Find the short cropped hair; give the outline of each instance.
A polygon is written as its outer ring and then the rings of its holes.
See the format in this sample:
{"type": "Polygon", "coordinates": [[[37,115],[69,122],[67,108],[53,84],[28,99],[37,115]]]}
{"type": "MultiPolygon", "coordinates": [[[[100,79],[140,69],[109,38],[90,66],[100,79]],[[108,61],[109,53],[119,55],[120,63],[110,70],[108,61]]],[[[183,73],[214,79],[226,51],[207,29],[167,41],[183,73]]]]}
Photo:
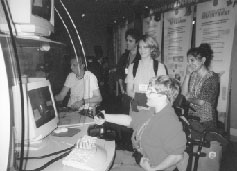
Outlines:
{"type": "Polygon", "coordinates": [[[74,59],[78,60],[78,64],[82,65],[85,64],[85,61],[83,57],[81,57],[73,56],[71,59],[71,60],[74,59]]]}
{"type": "Polygon", "coordinates": [[[162,76],[154,77],[150,80],[149,86],[153,87],[156,91],[157,93],[166,95],[168,100],[171,103],[169,104],[173,104],[173,103],[180,92],[180,85],[179,81],[174,78],[172,78],[167,75],[160,75],[162,76]]]}

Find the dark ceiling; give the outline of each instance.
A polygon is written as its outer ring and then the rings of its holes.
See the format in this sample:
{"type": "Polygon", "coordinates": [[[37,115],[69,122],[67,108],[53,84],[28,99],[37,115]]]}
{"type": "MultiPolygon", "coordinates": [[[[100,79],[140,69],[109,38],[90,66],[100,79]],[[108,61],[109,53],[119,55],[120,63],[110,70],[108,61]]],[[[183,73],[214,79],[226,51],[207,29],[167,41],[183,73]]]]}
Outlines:
{"type": "MultiPolygon", "coordinates": [[[[124,18],[129,18],[133,16],[135,12],[139,12],[142,13],[146,6],[150,8],[153,8],[162,4],[174,1],[176,0],[61,0],[64,4],[72,14],[73,16],[75,15],[80,16],[83,14],[87,15],[89,14],[93,14],[106,15],[108,24],[114,21],[115,20],[120,20],[124,18]]],[[[62,6],[61,5],[60,0],[56,0],[56,7],[62,6]]]]}
{"type": "MultiPolygon", "coordinates": [[[[80,15],[85,14],[87,16],[91,14],[96,15],[94,14],[102,15],[106,15],[108,18],[108,23],[119,18],[131,16],[133,12],[134,3],[140,0],[61,0],[64,4],[72,14],[73,16],[77,15],[78,16],[82,16],[80,15]]],[[[59,0],[56,3],[56,7],[61,5],[59,0]]]]}

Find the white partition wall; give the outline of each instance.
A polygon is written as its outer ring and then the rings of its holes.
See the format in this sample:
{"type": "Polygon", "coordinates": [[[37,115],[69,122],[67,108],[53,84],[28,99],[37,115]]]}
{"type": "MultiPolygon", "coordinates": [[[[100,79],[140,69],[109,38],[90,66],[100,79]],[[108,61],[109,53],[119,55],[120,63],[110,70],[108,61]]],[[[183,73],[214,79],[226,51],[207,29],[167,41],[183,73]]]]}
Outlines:
{"type": "Polygon", "coordinates": [[[8,83],[8,79],[6,71],[5,61],[4,60],[1,45],[0,43],[0,74],[1,82],[0,87],[1,91],[0,106],[1,110],[0,129],[1,138],[0,145],[0,149],[1,153],[0,158],[0,169],[1,171],[5,171],[7,170],[9,154],[10,140],[11,133],[10,132],[10,122],[11,124],[10,117],[10,103],[9,94],[8,83]]]}

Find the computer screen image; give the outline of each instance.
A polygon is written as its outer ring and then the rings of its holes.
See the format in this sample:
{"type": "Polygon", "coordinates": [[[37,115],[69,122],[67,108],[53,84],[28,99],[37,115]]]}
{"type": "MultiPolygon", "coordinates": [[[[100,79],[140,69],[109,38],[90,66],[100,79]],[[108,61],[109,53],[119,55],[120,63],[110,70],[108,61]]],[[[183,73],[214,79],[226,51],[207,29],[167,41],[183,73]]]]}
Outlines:
{"type": "MultiPolygon", "coordinates": [[[[57,128],[58,120],[58,115],[52,93],[50,84],[48,80],[38,79],[40,80],[34,79],[34,82],[29,82],[22,84],[23,89],[24,103],[24,141],[29,147],[32,145],[38,144],[39,146],[52,131],[57,128]]],[[[22,128],[21,111],[21,94],[19,90],[19,85],[15,85],[17,86],[12,87],[12,92],[13,98],[14,108],[16,135],[15,134],[16,143],[20,143],[22,138],[21,133],[22,128]]]]}
{"type": "Polygon", "coordinates": [[[41,87],[37,89],[28,90],[28,94],[33,112],[34,120],[35,118],[36,128],[38,128],[43,125],[55,118],[55,111],[53,105],[52,101],[51,103],[51,98],[49,90],[49,87],[41,87]]]}

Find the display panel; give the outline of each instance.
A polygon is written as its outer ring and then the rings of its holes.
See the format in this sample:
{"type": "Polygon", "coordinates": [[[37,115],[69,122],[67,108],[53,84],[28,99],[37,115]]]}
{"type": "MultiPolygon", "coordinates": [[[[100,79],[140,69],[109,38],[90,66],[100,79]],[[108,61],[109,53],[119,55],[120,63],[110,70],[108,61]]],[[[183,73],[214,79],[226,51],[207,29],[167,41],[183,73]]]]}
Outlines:
{"type": "MultiPolygon", "coordinates": [[[[35,82],[30,82],[28,78],[26,83],[22,84],[23,89],[24,103],[24,127],[25,131],[24,138],[26,144],[32,144],[41,142],[47,136],[57,127],[58,121],[58,115],[52,93],[50,84],[48,80],[41,78],[42,79],[35,78],[31,80],[35,82]]],[[[15,125],[16,129],[16,142],[21,143],[21,127],[22,123],[21,118],[21,94],[19,90],[19,85],[17,85],[12,87],[13,100],[14,104],[15,125]]]]}
{"type": "Polygon", "coordinates": [[[32,3],[32,15],[33,15],[44,18],[45,19],[49,21],[50,21],[51,17],[51,1],[49,0],[33,0],[32,3]]]}
{"type": "Polygon", "coordinates": [[[48,122],[55,118],[55,111],[53,107],[53,104],[51,100],[50,94],[49,87],[40,87],[42,88],[34,89],[28,91],[28,94],[30,101],[34,117],[36,125],[36,128],[38,128],[48,122]]]}
{"type": "MultiPolygon", "coordinates": [[[[12,28],[16,28],[17,34],[16,32],[17,35],[26,36],[50,36],[53,31],[54,33],[54,0],[9,0],[7,4],[9,5],[9,10],[10,8],[9,14],[13,20],[14,26],[12,24],[12,28]]],[[[4,32],[9,33],[9,29],[7,24],[5,15],[3,12],[3,8],[0,3],[0,31],[4,32]]],[[[12,29],[13,33],[15,33],[15,29],[12,29]]]]}

